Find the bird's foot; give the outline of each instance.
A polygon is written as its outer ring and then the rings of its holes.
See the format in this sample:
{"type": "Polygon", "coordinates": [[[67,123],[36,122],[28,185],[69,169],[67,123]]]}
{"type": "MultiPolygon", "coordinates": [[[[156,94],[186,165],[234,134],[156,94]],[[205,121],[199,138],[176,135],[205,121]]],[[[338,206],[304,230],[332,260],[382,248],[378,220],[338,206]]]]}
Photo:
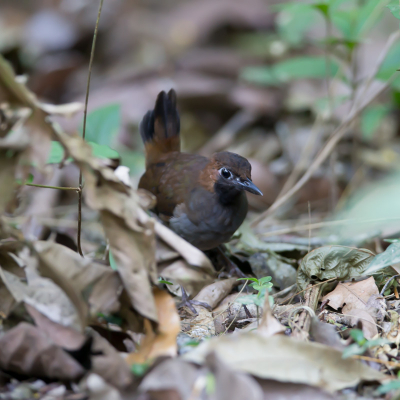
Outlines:
{"type": "Polygon", "coordinates": [[[182,285],[181,284],[182,297],[182,301],[178,304],[177,308],[179,309],[185,307],[189,309],[193,314],[195,316],[199,315],[197,310],[196,310],[194,306],[200,306],[205,308],[210,311],[212,311],[212,307],[208,304],[207,303],[195,300],[190,300],[188,295],[182,285]]]}

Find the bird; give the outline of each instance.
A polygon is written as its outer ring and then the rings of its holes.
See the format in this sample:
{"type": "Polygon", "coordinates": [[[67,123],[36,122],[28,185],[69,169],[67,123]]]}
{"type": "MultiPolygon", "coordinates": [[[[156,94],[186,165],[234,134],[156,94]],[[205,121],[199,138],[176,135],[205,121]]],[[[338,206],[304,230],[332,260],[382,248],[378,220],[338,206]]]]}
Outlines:
{"type": "Polygon", "coordinates": [[[251,179],[251,165],[247,159],[235,153],[224,151],[213,154],[210,158],[200,155],[181,152],[180,139],[180,119],[177,107],[177,94],[172,88],[168,93],[162,91],[158,94],[154,108],[145,114],[139,126],[140,135],[144,143],[145,151],[146,169],[137,186],[152,193],[156,198],[156,205],[153,211],[177,234],[202,251],[214,249],[228,241],[243,222],[248,211],[246,192],[256,195],[263,195],[251,179]]]}

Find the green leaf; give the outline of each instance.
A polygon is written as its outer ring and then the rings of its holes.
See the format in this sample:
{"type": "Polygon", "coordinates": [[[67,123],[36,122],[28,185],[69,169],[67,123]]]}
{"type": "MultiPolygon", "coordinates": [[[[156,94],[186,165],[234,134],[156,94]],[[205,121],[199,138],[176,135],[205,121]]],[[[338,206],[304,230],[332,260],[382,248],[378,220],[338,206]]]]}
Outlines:
{"type": "Polygon", "coordinates": [[[350,336],[358,343],[356,344],[363,345],[366,341],[366,340],[362,331],[363,330],[357,329],[352,329],[350,332],[350,336]]]}
{"type": "MultiPolygon", "coordinates": [[[[242,78],[250,82],[265,85],[277,85],[299,79],[322,79],[326,77],[327,68],[325,57],[314,56],[291,58],[290,59],[277,63],[270,67],[248,67],[243,70],[242,74],[242,78]]],[[[338,72],[338,65],[333,61],[330,62],[330,75],[333,76],[338,72]]]]}
{"type": "Polygon", "coordinates": [[[141,363],[133,364],[131,367],[131,371],[135,376],[140,377],[144,375],[147,371],[150,366],[150,363],[146,362],[145,363],[141,363]]]}
{"type": "Polygon", "coordinates": [[[277,29],[281,38],[292,46],[299,46],[304,41],[306,32],[311,29],[315,20],[318,15],[316,11],[309,4],[299,3],[289,3],[281,5],[276,5],[275,8],[280,10],[280,11],[276,19],[277,29]]]}
{"type": "Polygon", "coordinates": [[[110,266],[113,270],[117,270],[118,268],[116,263],[112,255],[111,251],[109,251],[109,260],[110,266]]]}
{"type": "Polygon", "coordinates": [[[400,262],[400,242],[395,242],[389,246],[384,252],[379,254],[374,257],[369,266],[364,273],[366,275],[371,275],[380,271],[385,268],[389,266],[400,262]]]}
{"type": "Polygon", "coordinates": [[[377,105],[366,108],[363,112],[361,116],[361,126],[362,138],[366,140],[372,139],[374,135],[378,130],[381,125],[382,121],[389,112],[390,111],[388,107],[384,105],[377,105]]]}
{"type": "Polygon", "coordinates": [[[24,184],[28,184],[33,182],[34,178],[33,174],[30,173],[24,183],[23,183],[21,179],[16,179],[16,183],[20,185],[24,184]]]}
{"type": "Polygon", "coordinates": [[[159,278],[158,282],[164,284],[173,285],[173,283],[162,279],[160,278],[159,278]]]}
{"type": "Polygon", "coordinates": [[[359,345],[355,343],[348,346],[343,350],[342,357],[343,358],[345,359],[353,356],[354,355],[360,355],[364,353],[365,351],[365,349],[361,346],[359,346],[359,345]]]}
{"type": "Polygon", "coordinates": [[[389,382],[380,386],[376,391],[377,394],[379,395],[388,393],[392,391],[400,389],[400,380],[396,380],[389,382]]]}
{"type": "Polygon", "coordinates": [[[113,159],[117,159],[120,157],[119,156],[118,152],[117,152],[106,145],[102,145],[92,142],[88,142],[88,143],[92,148],[93,154],[95,157],[102,158],[113,159]]]}
{"type": "Polygon", "coordinates": [[[389,4],[385,6],[390,10],[390,11],[395,18],[400,19],[400,7],[399,0],[391,0],[389,4]]]}
{"type": "MultiPolygon", "coordinates": [[[[110,146],[113,142],[114,139],[120,128],[121,120],[121,108],[120,104],[111,104],[97,109],[88,114],[86,124],[86,133],[85,137],[87,141],[96,143],[102,145],[110,146]]],[[[82,126],[80,130],[82,134],[82,126]]]]}
{"type": "MultiPolygon", "coordinates": [[[[101,158],[118,159],[119,157],[118,152],[104,145],[100,145],[93,142],[88,142],[92,149],[93,155],[96,157],[101,158]]],[[[57,164],[61,162],[64,158],[64,149],[60,142],[55,141],[51,141],[51,147],[48,159],[46,164],[57,164]]],[[[70,157],[67,161],[73,161],[70,157]]]]}
{"type": "MultiPolygon", "coordinates": [[[[381,66],[376,76],[377,79],[380,79],[385,81],[389,79],[396,70],[400,68],[400,42],[396,42],[391,48],[386,56],[384,61],[381,66]]],[[[396,85],[396,81],[392,84],[396,85]]]]}
{"type": "Polygon", "coordinates": [[[384,242],[393,243],[395,243],[400,242],[400,239],[398,238],[396,239],[384,239],[384,242]]]}
{"type": "Polygon", "coordinates": [[[272,278],[271,276],[265,276],[267,277],[263,277],[258,280],[261,284],[269,282],[273,279],[272,278]]]}
{"type": "Polygon", "coordinates": [[[374,256],[372,252],[366,249],[361,249],[344,246],[333,245],[331,246],[324,246],[316,249],[307,254],[303,259],[298,270],[297,282],[300,289],[305,289],[312,279],[322,281],[333,278],[337,278],[341,280],[349,279],[353,277],[360,276],[367,268],[374,256]]]}
{"type": "Polygon", "coordinates": [[[64,156],[64,149],[60,142],[55,141],[51,141],[51,147],[49,155],[47,162],[47,164],[57,164],[61,162],[63,160],[64,156]]]}
{"type": "Polygon", "coordinates": [[[258,282],[258,279],[251,277],[247,278],[240,278],[236,279],[239,281],[240,280],[244,280],[258,282]]]}

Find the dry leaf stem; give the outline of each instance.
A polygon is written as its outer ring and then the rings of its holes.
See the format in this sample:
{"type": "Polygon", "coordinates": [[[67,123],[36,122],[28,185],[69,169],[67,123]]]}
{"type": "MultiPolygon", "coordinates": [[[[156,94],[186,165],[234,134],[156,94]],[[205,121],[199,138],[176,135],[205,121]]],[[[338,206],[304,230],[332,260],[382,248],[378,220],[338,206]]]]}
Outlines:
{"type": "MultiPolygon", "coordinates": [[[[97,18],[95,26],[91,51],[89,64],[87,85],[86,89],[85,104],[84,111],[83,128],[82,137],[84,141],[85,139],[86,127],[87,113],[89,93],[93,61],[97,36],[100,17],[104,0],[100,0],[97,18]]],[[[82,214],[82,187],[83,189],[82,180],[82,171],[80,168],[79,181],[78,204],[78,219],[77,242],[77,246],[79,254],[83,257],[83,254],[81,246],[81,236],[82,214]]]]}

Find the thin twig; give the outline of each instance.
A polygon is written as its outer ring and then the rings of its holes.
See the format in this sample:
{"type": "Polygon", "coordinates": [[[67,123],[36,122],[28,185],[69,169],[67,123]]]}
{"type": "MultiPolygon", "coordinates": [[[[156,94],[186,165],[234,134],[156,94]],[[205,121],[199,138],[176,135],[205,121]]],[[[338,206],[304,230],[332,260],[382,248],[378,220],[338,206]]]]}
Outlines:
{"type": "MultiPolygon", "coordinates": [[[[390,79],[371,95],[362,103],[358,105],[359,101],[355,101],[354,105],[346,118],[333,133],[323,148],[311,164],[306,172],[298,182],[280,198],[275,201],[269,209],[264,212],[253,221],[251,225],[253,228],[259,224],[263,219],[270,215],[289,200],[294,195],[299,191],[326,159],[346,133],[348,128],[357,116],[378,96],[386,89],[394,77],[394,73],[390,79]]],[[[390,36],[372,72],[363,87],[362,93],[357,97],[362,101],[365,97],[366,91],[374,78],[381,64],[394,41],[398,39],[400,34],[397,32],[390,36]]]]}
{"type": "Polygon", "coordinates": [[[400,368],[400,363],[397,362],[387,361],[371,357],[364,356],[358,355],[352,355],[351,358],[353,358],[367,361],[374,362],[397,368],[400,368]]]}
{"type": "Polygon", "coordinates": [[[377,222],[386,221],[393,221],[400,220],[400,218],[379,218],[377,219],[367,219],[363,220],[355,219],[348,219],[333,221],[326,221],[296,226],[281,229],[267,232],[259,233],[256,235],[262,237],[266,237],[284,235],[290,233],[305,231],[312,229],[312,230],[327,227],[333,226],[337,226],[349,224],[361,224],[377,222]]]}
{"type": "Polygon", "coordinates": [[[322,282],[320,282],[304,289],[290,297],[280,304],[281,305],[282,305],[288,301],[292,299],[296,296],[302,293],[308,289],[321,285],[326,283],[337,279],[337,277],[333,277],[335,278],[331,278],[322,282]]]}
{"type": "Polygon", "coordinates": [[[43,188],[51,189],[64,190],[73,190],[77,192],[81,191],[79,187],[65,187],[51,186],[36,184],[27,183],[24,185],[29,186],[43,188]]]}
{"type": "MultiPolygon", "coordinates": [[[[89,64],[87,85],[86,90],[85,105],[84,109],[83,130],[82,137],[85,141],[86,125],[87,113],[89,93],[93,61],[97,36],[100,17],[104,0],[100,0],[97,18],[95,26],[91,51],[89,64]]],[[[82,180],[82,170],[80,170],[79,180],[78,205],[78,221],[77,242],[77,246],[79,254],[83,257],[83,254],[81,246],[81,236],[82,214],[82,187],[83,189],[82,180]]]]}

